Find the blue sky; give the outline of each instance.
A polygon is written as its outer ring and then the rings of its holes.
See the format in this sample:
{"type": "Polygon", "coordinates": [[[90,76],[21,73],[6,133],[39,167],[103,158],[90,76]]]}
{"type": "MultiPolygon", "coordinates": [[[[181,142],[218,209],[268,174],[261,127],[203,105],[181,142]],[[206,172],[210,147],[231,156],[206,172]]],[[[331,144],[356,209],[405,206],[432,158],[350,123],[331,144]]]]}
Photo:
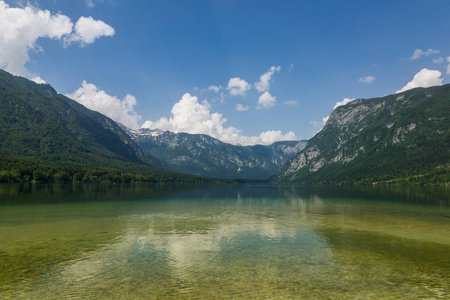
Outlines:
{"type": "Polygon", "coordinates": [[[437,85],[449,83],[448,69],[450,53],[450,1],[202,1],[39,0],[35,1],[0,1],[0,67],[17,75],[44,80],[58,91],[131,127],[142,126],[195,133],[206,133],[228,142],[244,144],[267,143],[284,139],[309,139],[323,126],[323,119],[329,115],[336,103],[348,99],[377,97],[395,93],[410,83],[408,87],[437,85]],[[34,35],[25,34],[31,27],[34,35]]]}

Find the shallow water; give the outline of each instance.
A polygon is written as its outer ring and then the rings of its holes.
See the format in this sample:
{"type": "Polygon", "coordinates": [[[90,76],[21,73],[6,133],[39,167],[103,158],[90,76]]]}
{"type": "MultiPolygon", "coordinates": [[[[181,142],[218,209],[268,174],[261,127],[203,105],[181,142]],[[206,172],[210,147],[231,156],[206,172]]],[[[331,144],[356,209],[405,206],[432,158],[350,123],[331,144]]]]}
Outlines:
{"type": "Polygon", "coordinates": [[[450,298],[450,225],[449,190],[442,188],[392,188],[374,187],[317,188],[259,185],[199,186],[95,185],[0,185],[0,298],[5,299],[86,299],[237,298],[265,299],[269,298],[372,299],[438,299],[450,298]]]}

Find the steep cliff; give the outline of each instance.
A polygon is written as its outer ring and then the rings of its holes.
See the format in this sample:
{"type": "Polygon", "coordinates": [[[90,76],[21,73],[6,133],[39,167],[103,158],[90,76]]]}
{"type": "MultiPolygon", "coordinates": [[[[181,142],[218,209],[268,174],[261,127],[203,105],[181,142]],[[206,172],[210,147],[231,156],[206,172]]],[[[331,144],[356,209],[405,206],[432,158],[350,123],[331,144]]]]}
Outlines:
{"type": "Polygon", "coordinates": [[[332,112],[323,129],[310,140],[305,148],[281,168],[274,180],[278,182],[317,183],[348,183],[357,182],[366,183],[392,180],[414,176],[427,176],[431,174],[448,177],[450,158],[450,85],[435,87],[414,89],[402,93],[379,98],[355,100],[344,106],[339,106],[332,112]]]}

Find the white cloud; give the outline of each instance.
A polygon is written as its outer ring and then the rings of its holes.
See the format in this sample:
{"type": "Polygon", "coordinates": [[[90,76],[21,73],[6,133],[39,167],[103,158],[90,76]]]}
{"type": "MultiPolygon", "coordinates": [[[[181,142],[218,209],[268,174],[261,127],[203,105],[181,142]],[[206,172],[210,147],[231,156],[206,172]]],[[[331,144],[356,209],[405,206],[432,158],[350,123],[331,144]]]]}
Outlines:
{"type": "Polygon", "coordinates": [[[325,125],[329,118],[329,116],[325,116],[327,117],[322,118],[322,122],[323,126],[325,125]]]}
{"type": "Polygon", "coordinates": [[[247,136],[241,135],[241,130],[234,127],[224,127],[224,123],[228,120],[218,113],[212,113],[210,105],[206,100],[201,103],[198,102],[198,98],[187,93],[174,105],[171,111],[172,116],[169,118],[164,117],[155,122],[147,121],[141,127],[146,128],[168,130],[175,133],[182,132],[193,134],[207,134],[224,142],[236,145],[250,145],[261,144],[268,145],[276,141],[285,140],[298,140],[293,132],[289,132],[284,135],[279,131],[267,131],[262,133],[258,136],[247,136]]]}
{"type": "Polygon", "coordinates": [[[447,66],[447,70],[446,73],[449,74],[450,74],[450,60],[450,56],[446,58],[447,63],[449,63],[447,66]]]}
{"type": "Polygon", "coordinates": [[[267,131],[260,134],[259,137],[263,144],[269,145],[275,143],[273,142],[282,141],[297,140],[297,138],[293,132],[291,131],[289,132],[285,135],[283,135],[281,131],[277,131],[271,130],[272,131],[267,131]]]}
{"type": "Polygon", "coordinates": [[[135,112],[134,107],[137,103],[136,98],[128,93],[122,101],[115,96],[108,95],[105,91],[99,89],[94,85],[83,81],[82,86],[73,93],[66,96],[78,102],[88,108],[99,112],[109,117],[115,121],[121,123],[130,128],[135,129],[139,127],[138,122],[141,117],[135,112]]]}
{"type": "Polygon", "coordinates": [[[368,84],[372,83],[375,79],[375,77],[369,75],[369,76],[363,78],[359,78],[359,82],[362,83],[368,83],[368,84]]]}
{"type": "Polygon", "coordinates": [[[28,3],[26,7],[11,7],[3,1],[0,1],[0,67],[13,74],[28,77],[35,77],[35,75],[30,74],[25,66],[29,59],[29,51],[44,52],[37,42],[39,38],[46,38],[73,42],[77,41],[83,44],[92,42],[101,35],[109,35],[113,34],[112,28],[101,21],[95,21],[91,18],[80,18],[75,27],[75,32],[72,32],[74,26],[69,17],[59,13],[55,14],[51,14],[48,10],[41,10],[32,6],[28,3]]]}
{"type": "Polygon", "coordinates": [[[410,58],[410,60],[415,60],[421,58],[422,56],[426,56],[427,57],[432,54],[436,54],[439,53],[439,50],[428,49],[427,51],[424,51],[420,49],[416,49],[413,53],[413,54],[410,58]]]}
{"type": "Polygon", "coordinates": [[[214,91],[215,93],[219,93],[219,92],[222,88],[222,86],[221,86],[212,85],[208,87],[207,90],[214,91]]]}
{"type": "Polygon", "coordinates": [[[272,96],[267,90],[265,93],[260,96],[258,101],[258,105],[257,109],[266,108],[264,109],[269,109],[274,106],[275,106],[276,101],[276,97],[272,96]]]}
{"type": "Polygon", "coordinates": [[[299,105],[298,101],[293,101],[294,100],[290,101],[285,101],[284,104],[290,106],[294,106],[299,105]]]}
{"type": "Polygon", "coordinates": [[[244,80],[238,77],[234,78],[230,78],[227,89],[230,95],[235,96],[239,95],[244,96],[246,95],[247,91],[251,89],[251,86],[244,80]]]}
{"type": "Polygon", "coordinates": [[[42,84],[46,84],[46,81],[41,78],[42,77],[37,76],[35,78],[34,76],[31,80],[35,82],[35,83],[42,84]]]}
{"type": "Polygon", "coordinates": [[[280,66],[274,67],[276,66],[272,66],[269,70],[260,77],[260,81],[256,83],[255,84],[255,88],[261,93],[265,91],[269,90],[270,82],[274,73],[277,72],[278,72],[282,69],[281,68],[280,66]]]}
{"type": "Polygon", "coordinates": [[[36,42],[40,38],[61,39],[63,36],[71,33],[73,25],[68,17],[60,14],[53,15],[47,10],[39,10],[31,6],[23,8],[12,8],[3,1],[0,1],[0,67],[4,68],[8,71],[16,75],[27,76],[29,75],[25,65],[29,60],[29,52],[33,50],[38,51],[43,51],[36,42]]]}
{"type": "Polygon", "coordinates": [[[345,98],[341,101],[336,103],[333,109],[335,109],[340,106],[343,106],[355,100],[355,98],[351,99],[347,98],[345,98]]]}
{"type": "Polygon", "coordinates": [[[400,93],[405,91],[411,89],[419,87],[426,87],[442,85],[443,78],[442,80],[441,76],[441,72],[436,70],[430,70],[426,68],[424,68],[416,74],[413,79],[409,82],[401,89],[397,91],[396,92],[396,93],[400,93]]]}
{"type": "Polygon", "coordinates": [[[443,57],[439,57],[439,58],[433,60],[434,63],[442,63],[443,61],[443,57]]]}
{"type": "Polygon", "coordinates": [[[104,36],[114,36],[115,32],[113,28],[107,24],[100,20],[95,20],[91,17],[80,17],[75,25],[75,29],[73,33],[65,39],[65,43],[68,45],[75,42],[79,42],[82,46],[93,43],[97,38],[104,36]]]}
{"type": "Polygon", "coordinates": [[[245,106],[241,104],[237,104],[235,108],[236,110],[236,111],[240,112],[247,111],[249,108],[249,106],[245,106]]]}

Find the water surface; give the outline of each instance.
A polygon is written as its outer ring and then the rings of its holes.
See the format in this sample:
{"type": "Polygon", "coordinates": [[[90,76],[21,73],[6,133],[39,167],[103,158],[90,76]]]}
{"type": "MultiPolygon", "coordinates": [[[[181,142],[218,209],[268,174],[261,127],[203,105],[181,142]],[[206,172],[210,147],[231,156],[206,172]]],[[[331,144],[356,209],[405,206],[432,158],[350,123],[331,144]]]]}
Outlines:
{"type": "Polygon", "coordinates": [[[323,188],[259,185],[197,186],[92,185],[0,185],[0,298],[33,299],[90,298],[94,299],[229,298],[316,298],[329,299],[412,298],[433,299],[450,297],[450,225],[449,190],[444,188],[367,187],[323,188]]]}

